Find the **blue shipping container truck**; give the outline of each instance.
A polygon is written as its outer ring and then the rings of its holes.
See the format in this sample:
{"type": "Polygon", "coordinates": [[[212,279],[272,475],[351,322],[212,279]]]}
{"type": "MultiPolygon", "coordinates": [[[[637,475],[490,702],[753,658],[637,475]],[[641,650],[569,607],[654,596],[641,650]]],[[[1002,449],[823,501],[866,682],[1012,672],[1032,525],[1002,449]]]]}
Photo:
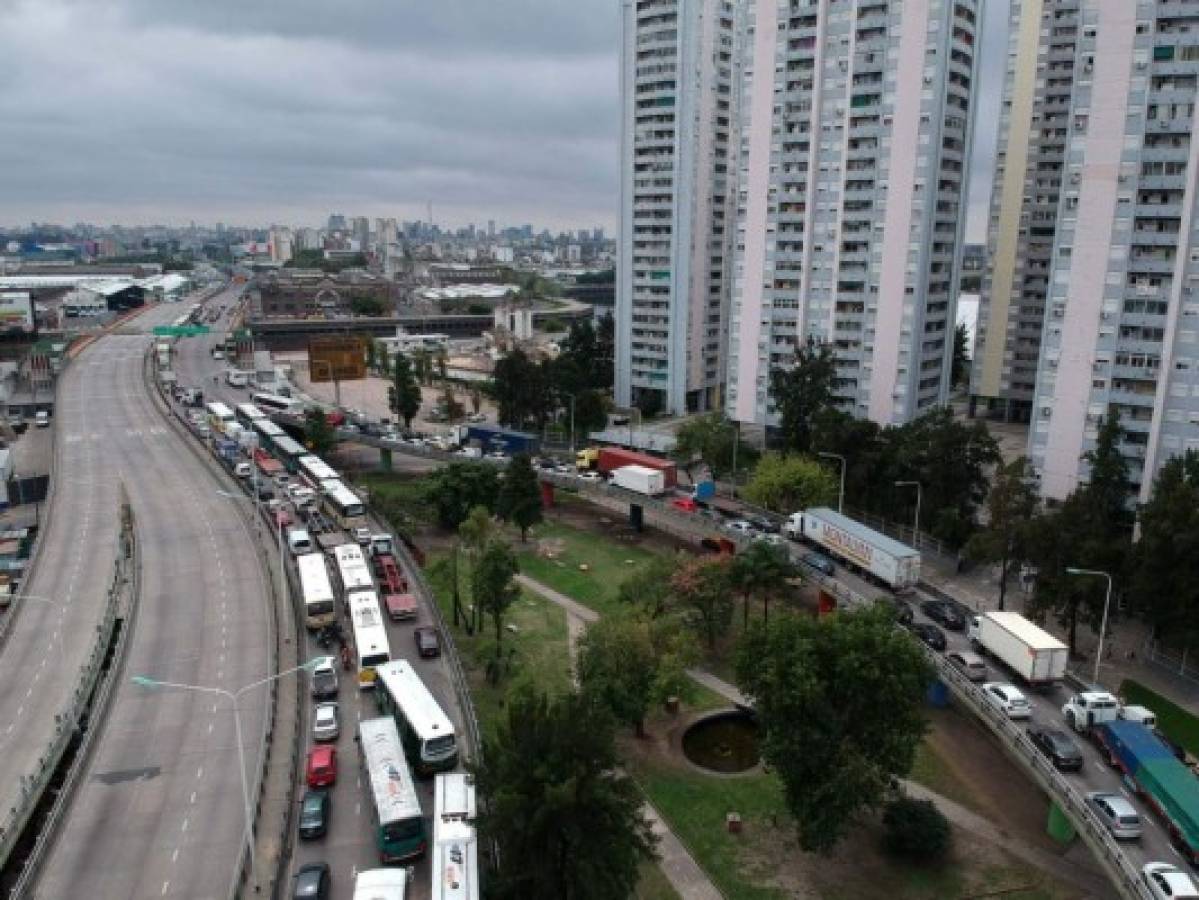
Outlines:
{"type": "Polygon", "coordinates": [[[524,453],[532,455],[539,451],[539,439],[536,435],[485,425],[470,425],[467,430],[467,442],[477,442],[484,452],[500,450],[509,455],[524,453]]]}

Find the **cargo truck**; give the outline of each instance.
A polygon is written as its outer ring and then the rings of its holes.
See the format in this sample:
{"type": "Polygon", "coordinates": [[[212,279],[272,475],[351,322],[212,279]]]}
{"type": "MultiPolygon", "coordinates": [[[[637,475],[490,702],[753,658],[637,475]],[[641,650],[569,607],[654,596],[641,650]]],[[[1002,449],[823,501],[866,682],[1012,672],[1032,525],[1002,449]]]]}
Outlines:
{"type": "Polygon", "coordinates": [[[267,452],[261,449],[254,450],[254,460],[263,476],[269,479],[273,479],[275,475],[279,474],[285,471],[284,466],[267,452]]]}
{"type": "Polygon", "coordinates": [[[638,466],[662,472],[665,489],[673,489],[677,483],[677,470],[674,462],[647,454],[616,447],[601,447],[582,451],[577,461],[577,467],[581,470],[594,470],[604,475],[609,475],[617,469],[627,466],[638,466]],[[595,450],[593,456],[590,450],[595,450]]]}
{"type": "Polygon", "coordinates": [[[1068,657],[1068,648],[1060,641],[1017,613],[995,611],[973,617],[968,626],[968,637],[975,647],[999,660],[1013,670],[1030,686],[1047,686],[1058,683],[1064,676],[1068,657]]]}
{"type": "Polygon", "coordinates": [[[539,438],[535,435],[482,424],[473,424],[466,428],[465,439],[459,439],[460,443],[476,443],[486,452],[501,451],[509,456],[521,453],[535,455],[539,449],[539,438]]]}
{"type": "Polygon", "coordinates": [[[665,492],[666,488],[664,475],[658,470],[636,465],[628,465],[616,469],[612,471],[611,485],[635,492],[650,497],[657,496],[665,492]]]}
{"type": "Polygon", "coordinates": [[[1130,785],[1161,819],[1176,850],[1186,858],[1191,865],[1199,865],[1199,779],[1176,758],[1172,750],[1154,734],[1152,730],[1139,722],[1117,719],[1094,726],[1089,732],[1109,763],[1121,771],[1130,785]]]}
{"type": "Polygon", "coordinates": [[[867,574],[897,592],[908,591],[914,588],[920,577],[921,556],[918,551],[828,508],[813,508],[792,514],[783,526],[784,533],[795,540],[802,540],[816,546],[850,566],[867,574]]]}

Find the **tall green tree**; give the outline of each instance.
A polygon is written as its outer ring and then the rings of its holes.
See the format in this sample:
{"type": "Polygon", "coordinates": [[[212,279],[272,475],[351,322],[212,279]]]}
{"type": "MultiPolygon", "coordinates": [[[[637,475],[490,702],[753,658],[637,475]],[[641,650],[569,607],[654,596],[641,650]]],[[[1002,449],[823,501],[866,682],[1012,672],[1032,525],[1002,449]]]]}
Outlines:
{"type": "Polygon", "coordinates": [[[987,524],[972,536],[966,546],[966,555],[977,562],[999,562],[999,609],[1004,610],[1007,584],[1011,575],[1030,554],[1031,527],[1038,508],[1038,496],[1031,469],[1025,456],[999,467],[987,498],[987,524]]]}
{"type": "Polygon", "coordinates": [[[835,360],[832,345],[809,338],[806,344],[798,350],[794,365],[789,368],[775,368],[770,371],[770,397],[780,416],[780,437],[783,448],[808,454],[812,449],[812,431],[814,419],[822,411],[835,405],[834,391],[837,381],[835,360]]]}
{"type": "Polygon", "coordinates": [[[677,560],[671,557],[655,555],[646,563],[626,577],[618,587],[617,600],[630,608],[639,610],[649,619],[658,619],[671,609],[673,590],[671,581],[678,564],[677,560]]]}
{"type": "Polygon", "coordinates": [[[487,740],[478,775],[479,790],[488,800],[478,821],[483,838],[498,845],[499,869],[490,880],[489,888],[499,900],[624,900],[634,894],[641,864],[654,858],[656,839],[642,812],[643,800],[639,790],[621,768],[611,715],[595,700],[575,693],[552,699],[528,686],[515,690],[492,739],[487,740]]]}
{"type": "Polygon", "coordinates": [[[730,568],[729,575],[731,585],[742,593],[743,603],[744,628],[749,628],[749,605],[751,599],[760,599],[763,604],[763,618],[768,621],[769,603],[771,599],[782,595],[789,589],[791,579],[797,576],[798,572],[791,560],[788,552],[784,547],[762,541],[755,541],[743,551],[735,556],[730,568]]]}
{"type": "Polygon", "coordinates": [[[425,496],[434,509],[440,526],[449,531],[455,530],[463,523],[474,508],[480,506],[490,511],[495,510],[499,487],[497,472],[493,466],[480,463],[454,462],[429,474],[426,479],[425,496]]]}
{"type": "Polygon", "coordinates": [[[528,454],[517,454],[510,461],[504,472],[497,501],[497,512],[500,518],[517,526],[520,530],[522,543],[526,541],[528,529],[543,520],[540,485],[528,454]]]}
{"type": "Polygon", "coordinates": [[[414,375],[410,361],[404,353],[397,350],[393,363],[393,382],[389,389],[389,408],[392,413],[403,419],[405,428],[409,428],[421,405],[422,399],[421,391],[414,375]]]}
{"type": "Polygon", "coordinates": [[[639,737],[644,736],[644,720],[653,699],[657,680],[658,660],[650,633],[650,622],[628,615],[607,617],[590,625],[579,641],[577,672],[578,682],[584,693],[594,696],[610,709],[617,719],[633,727],[639,737]]]}
{"type": "Polygon", "coordinates": [[[730,559],[724,556],[699,558],[681,563],[676,569],[671,579],[672,592],[676,603],[682,608],[691,612],[697,619],[710,649],[714,650],[719,636],[725,633],[731,623],[734,610],[730,559]]]}
{"type": "Polygon", "coordinates": [[[784,617],[769,626],[755,622],[739,647],[736,666],[738,686],[752,701],[763,727],[762,750],[764,759],[778,772],[803,850],[827,852],[842,838],[859,812],[879,806],[885,799],[893,778],[909,772],[925,728],[923,713],[925,693],[933,673],[921,649],[906,633],[894,627],[893,617],[881,606],[819,618],[784,617]]]}
{"type": "Polygon", "coordinates": [[[318,407],[310,407],[305,411],[304,426],[305,443],[316,455],[324,457],[332,450],[336,442],[334,431],[328,420],[326,413],[318,407]]]}
{"type": "Polygon", "coordinates": [[[585,440],[591,432],[603,429],[607,422],[607,407],[603,396],[598,390],[586,390],[575,396],[574,421],[575,434],[585,440]]]}
{"type": "Polygon", "coordinates": [[[781,514],[788,514],[808,508],[835,504],[839,491],[839,477],[832,474],[828,467],[814,459],[797,454],[782,454],[767,452],[758,463],[742,493],[750,502],[781,514]]]}
{"type": "Polygon", "coordinates": [[[954,333],[954,345],[951,369],[951,386],[956,387],[963,385],[969,378],[971,359],[969,349],[969,334],[966,326],[963,322],[957,326],[954,333]]]}
{"type": "Polygon", "coordinates": [[[1194,648],[1199,642],[1199,578],[1195,578],[1195,561],[1199,559],[1199,452],[1187,451],[1184,457],[1173,457],[1164,464],[1154,482],[1151,495],[1140,514],[1140,539],[1135,548],[1129,594],[1133,606],[1152,628],[1155,636],[1176,648],[1194,648]]]}
{"type": "Polygon", "coordinates": [[[519,429],[534,424],[540,431],[553,410],[558,408],[552,387],[552,367],[550,363],[535,363],[523,350],[517,349],[506,355],[496,363],[492,374],[491,393],[497,404],[497,419],[503,426],[519,429]]]}
{"type": "Polygon", "coordinates": [[[519,596],[519,590],[513,580],[519,569],[516,559],[507,545],[500,541],[492,541],[479,554],[472,569],[472,598],[477,609],[492,618],[496,640],[496,657],[498,661],[502,644],[503,622],[504,615],[519,596]]]}
{"type": "Polygon", "coordinates": [[[706,464],[715,479],[731,471],[735,460],[739,468],[750,469],[758,456],[757,449],[740,440],[739,429],[719,411],[687,420],[676,432],[676,443],[671,455],[690,475],[692,466],[701,461],[706,464]]]}

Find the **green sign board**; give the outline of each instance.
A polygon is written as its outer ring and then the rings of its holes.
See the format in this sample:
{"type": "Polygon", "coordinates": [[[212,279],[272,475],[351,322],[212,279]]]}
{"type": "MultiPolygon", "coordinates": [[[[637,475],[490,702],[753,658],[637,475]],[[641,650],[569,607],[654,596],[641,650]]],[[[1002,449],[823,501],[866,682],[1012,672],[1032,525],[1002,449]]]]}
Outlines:
{"type": "Polygon", "coordinates": [[[155,336],[178,337],[195,336],[210,333],[210,327],[202,325],[189,325],[185,326],[158,326],[154,327],[153,332],[155,336]]]}

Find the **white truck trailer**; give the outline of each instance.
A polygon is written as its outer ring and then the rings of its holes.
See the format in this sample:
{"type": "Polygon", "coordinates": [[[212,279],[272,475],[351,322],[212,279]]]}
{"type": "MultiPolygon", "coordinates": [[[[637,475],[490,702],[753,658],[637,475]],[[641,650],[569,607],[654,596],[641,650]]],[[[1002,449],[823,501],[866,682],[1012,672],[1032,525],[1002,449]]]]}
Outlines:
{"type": "Polygon", "coordinates": [[[919,582],[921,558],[918,551],[828,508],[813,508],[791,515],[782,529],[792,539],[803,540],[818,546],[829,554],[866,573],[896,591],[909,591],[919,582]]]}
{"type": "Polygon", "coordinates": [[[1067,666],[1068,650],[1066,645],[1017,613],[993,611],[972,618],[967,634],[974,645],[1001,661],[1013,670],[1027,683],[1033,686],[1050,685],[1062,680],[1067,666]]]}
{"type": "Polygon", "coordinates": [[[635,465],[627,465],[613,470],[610,484],[647,496],[658,496],[666,491],[665,477],[663,472],[643,466],[635,465]]]}

